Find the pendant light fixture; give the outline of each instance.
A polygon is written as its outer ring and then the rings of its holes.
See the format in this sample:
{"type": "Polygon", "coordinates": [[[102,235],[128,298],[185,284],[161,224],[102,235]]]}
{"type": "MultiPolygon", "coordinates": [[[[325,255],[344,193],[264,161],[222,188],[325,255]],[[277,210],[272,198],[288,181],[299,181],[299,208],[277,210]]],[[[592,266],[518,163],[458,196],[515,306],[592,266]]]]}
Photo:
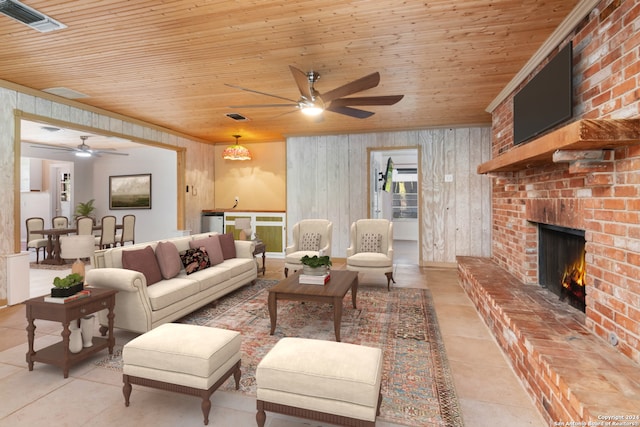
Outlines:
{"type": "Polygon", "coordinates": [[[252,158],[250,151],[245,147],[238,144],[238,140],[242,135],[231,135],[236,138],[235,144],[228,146],[223,152],[223,158],[227,160],[251,160],[252,158]]]}

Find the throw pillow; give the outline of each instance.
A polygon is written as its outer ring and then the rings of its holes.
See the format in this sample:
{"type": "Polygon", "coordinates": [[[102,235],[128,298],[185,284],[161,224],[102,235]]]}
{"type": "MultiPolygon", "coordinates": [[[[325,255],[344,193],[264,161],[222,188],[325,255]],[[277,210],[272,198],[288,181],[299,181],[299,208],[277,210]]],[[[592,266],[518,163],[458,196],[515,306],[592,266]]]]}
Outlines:
{"type": "Polygon", "coordinates": [[[360,252],[372,252],[381,253],[381,247],[382,235],[378,233],[364,233],[361,237],[361,243],[360,252]]]}
{"type": "Polygon", "coordinates": [[[321,237],[320,233],[304,233],[300,242],[300,249],[298,250],[305,251],[319,251],[320,247],[320,243],[321,237]]]}
{"type": "Polygon", "coordinates": [[[162,280],[162,275],[154,252],[151,246],[147,246],[143,249],[135,250],[124,250],[122,253],[122,263],[124,268],[141,272],[145,276],[147,283],[147,287],[162,280]]]}
{"type": "Polygon", "coordinates": [[[222,249],[218,235],[214,235],[203,239],[193,240],[189,242],[190,249],[204,247],[206,250],[209,257],[211,266],[219,264],[223,262],[224,260],[222,249]]]}
{"type": "Polygon", "coordinates": [[[156,248],[155,254],[163,279],[170,279],[178,275],[178,274],[182,268],[182,262],[178,250],[174,244],[170,242],[159,242],[156,248]]]}
{"type": "Polygon", "coordinates": [[[236,251],[235,246],[234,237],[232,233],[228,233],[224,234],[218,235],[222,250],[224,260],[230,259],[232,258],[236,258],[236,251]]]}
{"type": "Polygon", "coordinates": [[[191,274],[197,271],[204,270],[210,266],[210,261],[205,249],[201,248],[193,248],[189,249],[182,254],[180,256],[187,275],[191,274]]]}

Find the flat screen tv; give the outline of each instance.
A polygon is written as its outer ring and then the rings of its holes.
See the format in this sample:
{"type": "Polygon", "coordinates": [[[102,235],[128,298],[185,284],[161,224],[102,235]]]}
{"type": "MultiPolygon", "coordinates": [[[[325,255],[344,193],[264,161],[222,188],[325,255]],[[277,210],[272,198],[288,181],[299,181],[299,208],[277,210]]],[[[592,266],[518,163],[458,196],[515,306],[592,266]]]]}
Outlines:
{"type": "Polygon", "coordinates": [[[382,190],[386,192],[391,192],[392,190],[392,180],[393,168],[394,168],[392,159],[389,156],[387,163],[386,170],[384,174],[383,181],[382,190]]]}
{"type": "Polygon", "coordinates": [[[572,117],[573,92],[572,81],[572,45],[569,43],[555,56],[515,95],[513,103],[514,131],[514,144],[520,144],[534,137],[560,123],[572,117]]]}

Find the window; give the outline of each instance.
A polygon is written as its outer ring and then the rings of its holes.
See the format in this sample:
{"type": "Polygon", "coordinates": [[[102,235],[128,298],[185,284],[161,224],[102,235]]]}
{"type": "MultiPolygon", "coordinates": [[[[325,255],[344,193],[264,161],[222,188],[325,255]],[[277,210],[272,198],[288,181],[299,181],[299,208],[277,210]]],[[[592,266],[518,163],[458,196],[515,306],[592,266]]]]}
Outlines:
{"type": "Polygon", "coordinates": [[[393,218],[397,219],[403,218],[418,219],[418,190],[417,169],[414,168],[400,169],[394,169],[392,182],[393,184],[393,218]]]}

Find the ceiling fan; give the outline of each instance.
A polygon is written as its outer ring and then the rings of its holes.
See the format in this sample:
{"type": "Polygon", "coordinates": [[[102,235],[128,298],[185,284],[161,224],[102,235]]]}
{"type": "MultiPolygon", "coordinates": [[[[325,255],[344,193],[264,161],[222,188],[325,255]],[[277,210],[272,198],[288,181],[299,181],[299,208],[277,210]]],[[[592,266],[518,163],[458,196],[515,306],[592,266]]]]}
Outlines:
{"type": "Polygon", "coordinates": [[[76,147],[57,146],[47,145],[31,145],[31,147],[38,148],[46,149],[63,151],[74,152],[76,156],[81,157],[101,157],[101,154],[107,154],[125,156],[129,155],[126,153],[120,153],[115,151],[115,149],[109,149],[93,150],[86,144],[86,140],[90,137],[84,135],[79,137],[83,142],[76,147]]]}
{"type": "Polygon", "coordinates": [[[319,73],[311,71],[306,73],[290,65],[289,67],[301,95],[300,99],[296,100],[234,85],[226,84],[227,86],[280,99],[291,102],[286,104],[262,104],[229,106],[232,108],[257,108],[284,107],[295,108],[310,116],[318,116],[325,110],[355,118],[362,119],[372,116],[373,112],[352,107],[357,106],[392,105],[400,101],[404,95],[375,96],[344,98],[349,95],[376,87],[380,80],[380,74],[376,72],[321,94],[313,87],[320,77],[319,73]]]}

